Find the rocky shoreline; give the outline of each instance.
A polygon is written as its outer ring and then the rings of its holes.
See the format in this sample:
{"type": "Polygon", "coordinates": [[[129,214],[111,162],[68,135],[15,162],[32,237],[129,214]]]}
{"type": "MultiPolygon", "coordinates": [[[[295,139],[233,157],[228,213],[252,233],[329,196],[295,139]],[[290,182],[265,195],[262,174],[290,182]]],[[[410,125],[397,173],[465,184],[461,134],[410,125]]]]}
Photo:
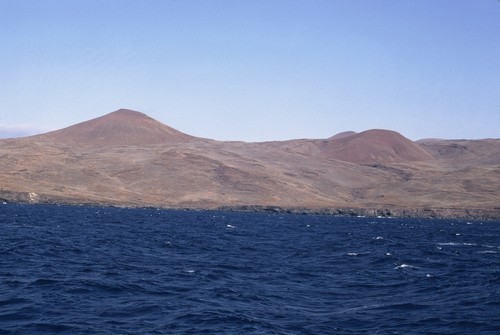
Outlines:
{"type": "Polygon", "coordinates": [[[368,217],[405,218],[459,219],[470,220],[485,220],[500,221],[500,208],[490,209],[473,209],[451,208],[400,208],[396,207],[366,208],[285,208],[273,206],[222,206],[217,210],[230,211],[265,212],[286,213],[290,214],[319,215],[347,216],[368,217]]]}
{"type": "Polygon", "coordinates": [[[406,218],[439,219],[487,220],[492,221],[500,221],[500,207],[496,208],[442,208],[438,207],[410,208],[405,208],[394,206],[388,206],[369,208],[360,207],[326,208],[289,207],[257,205],[227,205],[215,207],[213,206],[202,207],[198,206],[194,207],[180,207],[158,206],[143,204],[131,204],[123,203],[91,201],[77,198],[72,198],[52,196],[30,192],[19,192],[0,190],[0,202],[4,204],[14,203],[15,204],[49,204],[58,205],[91,206],[134,208],[156,208],[178,210],[202,211],[203,210],[235,212],[274,213],[309,215],[321,215],[365,217],[406,218]]]}

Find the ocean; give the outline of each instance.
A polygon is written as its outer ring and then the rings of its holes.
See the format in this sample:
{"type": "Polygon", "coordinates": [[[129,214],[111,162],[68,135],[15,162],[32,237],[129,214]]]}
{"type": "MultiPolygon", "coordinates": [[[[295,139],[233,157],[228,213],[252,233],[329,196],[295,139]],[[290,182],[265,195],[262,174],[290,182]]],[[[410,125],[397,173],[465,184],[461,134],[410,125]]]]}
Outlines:
{"type": "Polygon", "coordinates": [[[0,204],[0,334],[376,334],[500,334],[500,222],[453,220],[424,220],[206,211],[180,211],[149,209],[126,209],[82,206],[23,205],[0,204]]]}

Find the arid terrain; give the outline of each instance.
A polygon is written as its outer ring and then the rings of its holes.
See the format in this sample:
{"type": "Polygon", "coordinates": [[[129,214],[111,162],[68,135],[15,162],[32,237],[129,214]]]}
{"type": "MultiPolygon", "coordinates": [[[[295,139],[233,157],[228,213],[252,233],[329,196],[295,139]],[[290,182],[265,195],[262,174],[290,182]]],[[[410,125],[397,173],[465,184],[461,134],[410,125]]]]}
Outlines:
{"type": "Polygon", "coordinates": [[[5,202],[91,204],[125,206],[147,206],[167,208],[263,210],[359,215],[450,217],[500,219],[500,139],[468,140],[443,140],[433,139],[414,142],[396,132],[387,130],[369,130],[361,133],[347,132],[324,139],[302,139],[261,143],[223,142],[191,136],[171,128],[139,112],[122,109],[98,118],[49,133],[29,137],[0,140],[0,199],[5,202]]]}

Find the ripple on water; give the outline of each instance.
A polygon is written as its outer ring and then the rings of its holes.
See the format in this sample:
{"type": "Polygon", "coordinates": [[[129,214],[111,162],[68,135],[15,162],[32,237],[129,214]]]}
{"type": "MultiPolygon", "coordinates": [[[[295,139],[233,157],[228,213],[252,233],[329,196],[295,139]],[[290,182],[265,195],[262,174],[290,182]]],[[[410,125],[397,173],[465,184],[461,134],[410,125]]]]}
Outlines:
{"type": "Polygon", "coordinates": [[[387,333],[494,334],[497,330],[498,299],[494,296],[499,284],[500,224],[474,224],[437,220],[393,220],[320,216],[280,215],[240,213],[164,211],[159,210],[52,206],[24,206],[4,205],[0,214],[3,220],[0,249],[0,333],[25,334],[55,333],[70,334],[162,334],[210,333],[225,334],[338,334],[387,333]]]}

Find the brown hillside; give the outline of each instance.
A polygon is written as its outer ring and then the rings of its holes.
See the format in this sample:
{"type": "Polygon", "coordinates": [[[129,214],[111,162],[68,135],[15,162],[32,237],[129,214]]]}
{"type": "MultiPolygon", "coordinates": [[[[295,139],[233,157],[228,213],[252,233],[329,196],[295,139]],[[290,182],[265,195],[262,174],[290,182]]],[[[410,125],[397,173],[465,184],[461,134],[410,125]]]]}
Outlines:
{"type": "Polygon", "coordinates": [[[178,131],[157,121],[142,113],[125,109],[121,109],[103,116],[59,130],[42,135],[36,136],[41,139],[52,140],[63,143],[72,144],[96,146],[101,146],[145,145],[167,143],[177,143],[192,139],[194,137],[178,131]]]}
{"type": "Polygon", "coordinates": [[[418,161],[423,161],[431,159],[432,155],[423,148],[400,134],[394,131],[375,129],[344,136],[335,136],[328,140],[321,142],[320,146],[324,154],[332,158],[357,164],[392,163],[418,161]]]}
{"type": "Polygon", "coordinates": [[[206,209],[228,206],[266,206],[296,209],[319,210],[327,209],[332,213],[356,213],[364,215],[399,215],[463,217],[474,218],[500,218],[500,140],[440,140],[415,143],[395,132],[386,130],[372,130],[357,134],[345,134],[326,140],[304,139],[258,143],[224,142],[197,138],[179,132],[140,113],[127,110],[120,110],[113,113],[57,131],[32,137],[0,140],[0,202],[17,201],[35,203],[53,202],[57,203],[173,207],[206,209]]]}

